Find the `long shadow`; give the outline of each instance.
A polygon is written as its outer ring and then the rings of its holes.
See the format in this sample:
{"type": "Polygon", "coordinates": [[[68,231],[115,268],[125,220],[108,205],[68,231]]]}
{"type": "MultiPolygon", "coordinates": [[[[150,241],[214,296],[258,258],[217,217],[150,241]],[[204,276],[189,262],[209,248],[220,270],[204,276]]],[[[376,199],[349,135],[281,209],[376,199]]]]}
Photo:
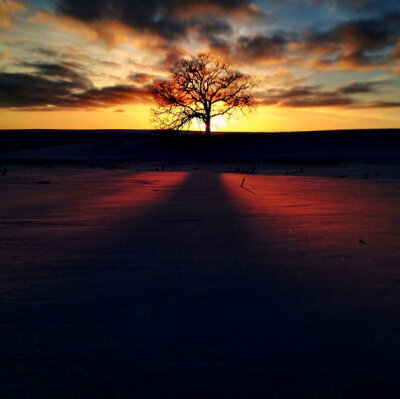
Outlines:
{"type": "MultiPolygon", "coordinates": [[[[390,356],[373,338],[379,337],[376,323],[361,314],[355,320],[352,310],[348,315],[331,312],[324,292],[303,281],[298,287],[285,283],[280,267],[286,256],[272,247],[260,247],[248,234],[239,211],[232,204],[217,174],[193,173],[168,200],[143,218],[127,219],[122,228],[106,233],[94,245],[91,239],[84,252],[85,240],[82,236],[82,260],[77,260],[73,271],[59,280],[53,279],[38,298],[27,298],[22,310],[7,318],[5,337],[9,346],[4,349],[7,356],[1,363],[2,388],[7,397],[108,398],[350,398],[372,397],[380,392],[384,398],[395,397],[396,367],[395,356],[390,356]],[[326,301],[325,313],[314,309],[312,304],[326,301]],[[363,334],[365,327],[374,333],[363,334]]],[[[61,268],[69,262],[67,257],[55,267],[61,268]]]]}

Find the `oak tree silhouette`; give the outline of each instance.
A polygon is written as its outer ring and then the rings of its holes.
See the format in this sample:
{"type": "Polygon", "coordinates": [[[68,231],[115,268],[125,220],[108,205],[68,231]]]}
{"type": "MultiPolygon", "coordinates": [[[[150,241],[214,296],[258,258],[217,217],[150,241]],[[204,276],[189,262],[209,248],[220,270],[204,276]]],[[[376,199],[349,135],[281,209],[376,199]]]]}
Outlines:
{"type": "Polygon", "coordinates": [[[160,129],[169,130],[180,130],[186,127],[190,127],[193,121],[196,120],[204,123],[206,136],[211,136],[211,119],[218,116],[231,117],[236,111],[247,112],[255,105],[250,91],[256,84],[254,79],[239,72],[231,69],[230,65],[225,61],[203,53],[197,56],[177,62],[172,69],[172,79],[168,81],[162,81],[154,86],[152,93],[157,105],[152,111],[154,124],[160,129]]]}

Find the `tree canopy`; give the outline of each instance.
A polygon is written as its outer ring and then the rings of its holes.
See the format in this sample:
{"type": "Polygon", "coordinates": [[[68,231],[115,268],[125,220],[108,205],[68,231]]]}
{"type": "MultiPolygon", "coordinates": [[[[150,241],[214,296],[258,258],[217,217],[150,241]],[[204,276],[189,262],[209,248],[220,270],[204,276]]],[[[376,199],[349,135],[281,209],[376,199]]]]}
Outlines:
{"type": "Polygon", "coordinates": [[[179,130],[190,127],[195,120],[205,123],[205,135],[211,135],[211,119],[218,116],[231,117],[236,111],[247,112],[255,105],[250,91],[255,85],[255,80],[250,77],[232,69],[228,63],[211,55],[202,53],[189,59],[178,61],[172,69],[172,76],[171,80],[159,82],[153,89],[153,96],[158,106],[152,109],[155,124],[158,128],[172,130],[179,130]]]}

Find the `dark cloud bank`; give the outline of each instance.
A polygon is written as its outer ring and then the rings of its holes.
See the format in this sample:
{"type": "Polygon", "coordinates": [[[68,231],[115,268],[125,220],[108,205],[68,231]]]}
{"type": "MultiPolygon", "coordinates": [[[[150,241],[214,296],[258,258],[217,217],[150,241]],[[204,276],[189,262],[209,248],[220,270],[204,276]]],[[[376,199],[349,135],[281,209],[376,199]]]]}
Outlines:
{"type": "Polygon", "coordinates": [[[58,64],[30,64],[24,63],[23,66],[35,69],[32,73],[6,73],[0,72],[0,108],[22,108],[35,110],[39,109],[48,110],[62,108],[92,108],[105,107],[129,103],[142,102],[149,98],[150,93],[149,84],[141,85],[137,84],[117,85],[100,88],[93,87],[91,81],[68,65],[58,64]]]}
{"type": "Polygon", "coordinates": [[[98,21],[107,18],[117,20],[137,30],[158,35],[170,40],[182,38],[193,25],[198,17],[202,15],[230,15],[241,17],[261,16],[261,12],[249,0],[130,0],[60,0],[58,9],[59,13],[73,17],[88,23],[98,21]]]}

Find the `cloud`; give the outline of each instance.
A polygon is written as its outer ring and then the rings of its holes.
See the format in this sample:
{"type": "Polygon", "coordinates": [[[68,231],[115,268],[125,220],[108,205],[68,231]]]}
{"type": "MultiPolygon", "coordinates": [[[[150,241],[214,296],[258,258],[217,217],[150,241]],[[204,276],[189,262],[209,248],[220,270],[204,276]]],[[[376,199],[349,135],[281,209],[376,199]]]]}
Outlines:
{"type": "Polygon", "coordinates": [[[278,64],[276,63],[284,64],[294,60],[288,53],[288,41],[283,34],[279,33],[270,35],[264,34],[242,35],[232,41],[225,39],[214,40],[210,44],[210,50],[230,60],[234,63],[255,63],[267,65],[278,64]]]}
{"type": "Polygon", "coordinates": [[[230,24],[227,20],[221,18],[209,17],[205,17],[201,18],[198,18],[193,24],[190,30],[194,32],[199,40],[204,41],[212,46],[216,46],[225,45],[226,38],[230,36],[234,33],[233,29],[230,24]]]}
{"type": "Polygon", "coordinates": [[[70,96],[74,89],[80,88],[75,83],[65,80],[54,81],[46,78],[30,74],[16,73],[6,73],[2,72],[0,75],[0,108],[28,107],[42,107],[64,103],[69,96],[70,96]]]}
{"type": "Polygon", "coordinates": [[[347,69],[364,70],[373,69],[379,67],[387,67],[393,62],[393,55],[397,55],[394,49],[398,42],[400,37],[400,12],[391,12],[376,18],[370,19],[357,19],[342,23],[327,31],[308,30],[304,36],[303,40],[294,45],[293,48],[314,55],[321,56],[310,61],[310,66],[319,69],[347,69]],[[394,52],[390,57],[390,51],[394,52]]]}
{"type": "Polygon", "coordinates": [[[15,20],[15,14],[23,12],[26,10],[26,5],[23,3],[18,1],[0,0],[0,28],[10,28],[15,20]]]}
{"type": "Polygon", "coordinates": [[[390,55],[393,59],[400,60],[400,40],[399,40],[396,45],[392,50],[390,54],[390,55]]]}
{"type": "Polygon", "coordinates": [[[141,72],[135,72],[137,73],[130,74],[128,77],[128,79],[134,83],[139,84],[151,84],[157,76],[152,74],[141,72]]]}
{"type": "Polygon", "coordinates": [[[131,103],[141,103],[149,99],[151,91],[149,87],[138,87],[134,85],[115,85],[97,89],[99,88],[94,88],[80,94],[71,96],[69,106],[88,107],[98,108],[124,104],[131,103]]]}
{"type": "Polygon", "coordinates": [[[193,39],[219,47],[225,44],[225,37],[232,37],[234,32],[227,18],[255,18],[264,15],[250,0],[149,0],[145,2],[140,0],[100,0],[96,2],[85,0],[61,0],[56,14],[40,10],[30,17],[28,22],[46,24],[73,34],[80,34],[83,39],[89,42],[103,41],[110,47],[132,40],[135,47],[157,56],[164,55],[158,66],[162,68],[168,68],[189,52],[183,48],[193,39]]]}
{"type": "Polygon", "coordinates": [[[253,17],[263,15],[257,6],[247,0],[120,0],[99,0],[95,2],[91,0],[61,0],[58,10],[60,15],[75,19],[91,26],[94,24],[108,20],[121,23],[137,32],[156,35],[170,41],[184,38],[186,33],[193,24],[193,18],[197,18],[202,15],[229,15],[235,17],[253,17]]]}
{"type": "Polygon", "coordinates": [[[102,41],[110,47],[112,47],[129,40],[135,32],[121,22],[109,20],[94,22],[90,24],[70,16],[66,15],[56,15],[42,10],[37,12],[28,19],[28,22],[49,25],[72,34],[79,34],[85,41],[89,42],[102,41]]]}
{"type": "MultiPolygon", "coordinates": [[[[174,63],[187,54],[187,53],[182,47],[178,46],[174,40],[170,40],[160,35],[153,32],[136,30],[120,21],[107,19],[103,20],[99,20],[95,19],[91,22],[80,20],[74,17],[64,14],[59,14],[55,15],[44,11],[38,11],[27,20],[32,23],[38,23],[52,26],[72,34],[79,34],[86,42],[94,42],[101,41],[111,48],[117,46],[118,44],[132,40],[133,46],[161,59],[158,66],[160,68],[170,68],[174,63]]],[[[90,57],[77,51],[70,46],[66,46],[67,56],[83,61],[88,61],[90,57]]]]}
{"type": "MultiPolygon", "coordinates": [[[[25,68],[29,72],[11,73],[0,72],[0,108],[34,110],[80,109],[101,108],[137,103],[145,103],[151,101],[151,85],[159,76],[143,72],[137,72],[128,76],[129,82],[125,84],[117,84],[99,88],[95,87],[78,65],[71,63],[29,63],[25,62],[19,64],[19,68],[25,68]]],[[[258,91],[255,96],[259,105],[275,105],[281,107],[299,108],[324,107],[363,108],[362,109],[400,107],[400,102],[375,99],[364,100],[357,96],[374,93],[377,86],[389,83],[388,80],[365,82],[354,81],[333,90],[325,90],[319,86],[303,85],[295,85],[299,80],[294,79],[285,69],[276,71],[276,76],[281,76],[286,83],[271,89],[258,91]],[[294,86],[290,87],[291,82],[294,86]]],[[[121,107],[115,112],[125,112],[121,107]]]]}
{"type": "Polygon", "coordinates": [[[382,9],[382,6],[385,6],[389,8],[394,8],[398,5],[397,0],[385,0],[383,5],[382,0],[269,0],[270,3],[276,3],[287,6],[292,7],[299,7],[310,6],[308,7],[323,6],[332,7],[350,10],[359,11],[363,11],[378,10],[382,9]]]}
{"type": "Polygon", "coordinates": [[[75,84],[76,88],[85,89],[91,88],[92,84],[90,80],[83,75],[75,71],[72,67],[77,65],[71,63],[65,64],[43,63],[30,63],[24,62],[19,65],[26,67],[34,69],[34,75],[41,77],[45,77],[50,80],[64,79],[74,84],[75,84]]]}
{"type": "MultiPolygon", "coordinates": [[[[61,0],[57,15],[40,11],[30,18],[31,22],[46,23],[73,33],[78,33],[88,41],[102,41],[111,47],[133,39],[133,45],[150,54],[164,57],[159,63],[159,68],[169,68],[178,60],[190,52],[190,40],[198,41],[208,46],[210,51],[235,63],[256,63],[262,65],[294,65],[321,70],[370,70],[382,68],[395,70],[399,59],[400,27],[400,12],[385,13],[379,17],[349,20],[326,30],[309,29],[304,34],[278,31],[274,33],[246,33],[247,29],[236,31],[228,18],[239,14],[251,17],[261,14],[253,3],[247,0],[150,0],[145,2],[137,0],[100,0],[96,2],[85,0],[61,0]]],[[[290,5],[289,1],[283,4],[290,5]]]]}
{"type": "Polygon", "coordinates": [[[323,91],[317,86],[296,86],[291,88],[273,89],[258,98],[258,103],[262,105],[277,105],[283,107],[320,107],[344,105],[349,105],[354,103],[353,99],[347,96],[343,96],[340,92],[330,91],[323,91]]]}
{"type": "MultiPolygon", "coordinates": [[[[0,108],[44,109],[105,107],[128,103],[145,102],[150,99],[150,85],[162,75],[176,62],[199,48],[209,50],[242,67],[257,65],[256,71],[266,75],[264,84],[269,90],[256,92],[259,103],[284,107],[312,107],[331,106],[351,108],[376,108],[399,107],[398,102],[374,99],[374,94],[380,92],[381,82],[354,81],[331,90],[320,86],[307,85],[305,77],[309,77],[313,71],[301,69],[301,77],[290,75],[303,67],[321,70],[335,70],[368,71],[381,68],[400,71],[400,12],[378,13],[361,13],[369,18],[353,18],[354,14],[347,12],[340,15],[339,24],[333,13],[328,25],[328,17],[320,19],[320,27],[298,32],[273,30],[272,25],[249,24],[236,18],[259,18],[263,12],[249,0],[67,0],[57,0],[59,7],[54,12],[35,9],[26,22],[46,24],[80,36],[91,45],[74,39],[61,46],[50,38],[20,46],[18,56],[25,51],[24,60],[41,60],[41,62],[21,63],[13,70],[10,61],[2,61],[12,73],[0,72],[0,108]],[[110,76],[110,68],[118,68],[122,73],[127,66],[121,59],[137,57],[137,61],[129,61],[137,72],[131,74],[126,81],[119,76],[110,76]],[[130,41],[113,53],[104,57],[104,42],[110,47],[130,41]],[[282,67],[267,82],[267,74],[273,69],[260,67],[274,65],[282,67]],[[93,82],[107,82],[107,87],[94,87],[93,82]],[[100,41],[99,49],[91,43],[100,41]],[[89,51],[85,55],[85,45],[89,51]]],[[[364,0],[344,1],[288,0],[279,2],[280,6],[316,5],[321,3],[360,10],[371,9],[375,1],[364,0]]],[[[0,26],[11,26],[16,13],[26,10],[20,1],[0,0],[0,26]]],[[[8,57],[14,51],[10,44],[0,52],[0,58],[8,57]]],[[[18,40],[4,30],[1,35],[9,35],[9,40],[18,40]]],[[[27,24],[27,28],[34,30],[43,27],[27,24]]],[[[24,32],[23,39],[30,35],[24,32]]]]}
{"type": "Polygon", "coordinates": [[[117,0],[99,0],[95,2],[91,0],[62,0],[60,4],[59,11],[62,15],[76,19],[89,25],[107,20],[118,21],[138,31],[157,34],[168,39],[176,38],[183,35],[185,31],[185,26],[178,19],[165,17],[165,12],[161,6],[163,2],[157,0],[139,1],[117,0]]]}
{"type": "Polygon", "coordinates": [[[238,38],[234,48],[235,54],[243,58],[247,58],[251,60],[264,60],[280,58],[283,56],[286,50],[287,40],[282,36],[277,34],[270,36],[259,34],[251,36],[242,36],[238,38]]]}
{"type": "Polygon", "coordinates": [[[377,100],[373,100],[364,103],[358,104],[357,108],[395,108],[400,107],[400,102],[398,101],[389,101],[377,100]]]}
{"type": "Polygon", "coordinates": [[[37,48],[33,48],[31,51],[40,55],[48,57],[57,57],[59,56],[59,52],[48,48],[46,47],[35,47],[37,48]]]}
{"type": "Polygon", "coordinates": [[[0,59],[11,58],[12,56],[10,52],[6,51],[0,51],[0,59]]]}
{"type": "Polygon", "coordinates": [[[160,49],[164,56],[162,60],[159,64],[159,68],[164,69],[168,69],[172,67],[176,62],[180,61],[183,57],[187,55],[187,53],[183,48],[175,46],[171,47],[167,47],[166,49],[160,49]]]}
{"type": "Polygon", "coordinates": [[[33,110],[50,110],[64,108],[98,108],[130,103],[143,102],[150,97],[150,86],[139,87],[135,85],[123,84],[98,88],[94,87],[88,78],[74,70],[70,65],[56,64],[29,64],[25,63],[20,66],[34,69],[29,73],[8,73],[0,72],[0,108],[21,108],[33,110]]]}
{"type": "Polygon", "coordinates": [[[376,91],[375,86],[379,85],[380,84],[387,83],[385,82],[357,82],[353,81],[353,82],[343,86],[338,89],[340,93],[347,94],[360,94],[371,93],[376,91]]]}
{"type": "MultiPolygon", "coordinates": [[[[94,60],[93,58],[88,55],[83,53],[84,49],[80,49],[72,45],[65,45],[63,46],[54,47],[52,48],[43,46],[39,46],[31,48],[30,51],[41,56],[41,59],[49,59],[72,60],[75,62],[83,62],[83,63],[94,60]]],[[[120,65],[119,63],[102,59],[96,60],[97,64],[116,67],[120,65]]]]}
{"type": "Polygon", "coordinates": [[[280,106],[296,108],[302,108],[325,107],[335,107],[340,106],[342,107],[352,105],[356,102],[353,99],[344,97],[339,97],[335,95],[327,96],[322,95],[320,96],[316,96],[305,98],[288,100],[281,104],[279,104],[280,106]]]}
{"type": "Polygon", "coordinates": [[[242,0],[186,0],[180,0],[178,1],[169,1],[173,14],[187,17],[198,16],[199,14],[220,16],[221,15],[229,15],[240,19],[255,18],[263,17],[263,13],[257,5],[250,1],[242,0]]]}
{"type": "Polygon", "coordinates": [[[279,31],[268,33],[242,34],[236,38],[228,23],[224,26],[224,22],[210,21],[216,25],[204,26],[203,38],[208,42],[211,51],[228,59],[235,63],[256,63],[260,65],[296,65],[312,69],[331,70],[372,70],[378,68],[392,69],[396,67],[396,63],[400,56],[400,12],[390,12],[375,18],[352,19],[326,30],[308,29],[302,34],[291,31],[279,31]]]}
{"type": "Polygon", "coordinates": [[[282,107],[299,108],[328,107],[361,108],[379,108],[400,107],[400,102],[376,100],[370,100],[366,101],[352,96],[355,94],[364,94],[373,92],[373,86],[386,82],[352,82],[347,85],[342,86],[335,90],[324,90],[317,86],[296,86],[291,88],[275,89],[262,93],[258,93],[257,100],[258,104],[263,105],[274,105],[282,107]]]}

